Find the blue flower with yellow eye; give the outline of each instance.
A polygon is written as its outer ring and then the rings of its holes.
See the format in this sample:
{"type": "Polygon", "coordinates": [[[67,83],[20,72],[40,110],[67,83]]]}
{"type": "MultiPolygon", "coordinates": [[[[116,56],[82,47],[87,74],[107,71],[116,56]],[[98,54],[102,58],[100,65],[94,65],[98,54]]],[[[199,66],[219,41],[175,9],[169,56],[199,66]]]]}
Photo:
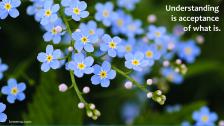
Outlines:
{"type": "Polygon", "coordinates": [[[82,78],[84,74],[89,74],[93,73],[94,69],[91,67],[93,64],[94,60],[93,58],[89,56],[90,57],[83,57],[85,56],[81,53],[77,54],[74,54],[73,56],[73,60],[68,63],[67,67],[69,70],[73,70],[75,75],[80,78],[81,76],[82,78]]]}
{"type": "Polygon", "coordinates": [[[193,118],[196,122],[195,126],[213,126],[217,125],[215,123],[218,119],[218,117],[216,113],[212,112],[210,112],[209,108],[205,106],[201,108],[200,109],[199,111],[195,111],[192,116],[193,118]]]}
{"type": "Polygon", "coordinates": [[[144,47],[142,47],[143,53],[144,51],[145,59],[148,60],[149,64],[149,66],[152,66],[153,65],[155,60],[159,60],[160,56],[160,54],[157,50],[157,48],[155,44],[150,44],[152,45],[144,45],[144,47]]]}
{"type": "Polygon", "coordinates": [[[99,84],[103,87],[109,87],[110,83],[110,80],[114,79],[116,76],[116,72],[113,70],[111,70],[111,64],[109,62],[105,61],[104,61],[102,65],[102,66],[97,65],[97,64],[93,66],[94,70],[94,74],[96,74],[91,77],[91,81],[93,85],[97,85],[99,84]]]}
{"type": "Polygon", "coordinates": [[[167,80],[176,84],[180,84],[183,80],[183,76],[179,73],[175,72],[172,68],[168,67],[169,68],[163,68],[161,71],[162,74],[167,80]]]}
{"type": "Polygon", "coordinates": [[[133,38],[129,38],[128,40],[124,40],[124,38],[121,43],[121,44],[123,47],[122,48],[118,50],[118,57],[124,57],[124,55],[128,53],[132,53],[136,50],[134,50],[136,42],[137,41],[133,38]]]}
{"type": "Polygon", "coordinates": [[[9,84],[7,86],[3,86],[1,90],[2,94],[7,95],[8,95],[7,97],[7,101],[12,104],[13,103],[15,103],[15,100],[23,101],[25,98],[25,94],[23,92],[26,88],[26,84],[24,83],[17,83],[17,81],[16,80],[12,78],[13,79],[9,79],[7,83],[9,84]]]}
{"type": "Polygon", "coordinates": [[[4,72],[8,69],[8,65],[2,63],[1,57],[0,59],[0,81],[3,77],[3,72],[4,72]]]}
{"type": "Polygon", "coordinates": [[[48,45],[46,48],[46,53],[42,52],[38,54],[37,58],[39,62],[42,62],[41,69],[44,72],[46,72],[50,70],[50,68],[54,69],[58,69],[61,65],[61,62],[58,60],[61,58],[63,58],[63,52],[62,54],[61,50],[57,49],[55,51],[52,45],[48,45]]]}
{"type": "Polygon", "coordinates": [[[5,111],[6,107],[6,105],[1,102],[0,103],[0,122],[6,122],[7,118],[7,115],[4,113],[3,112],[5,111]]]}
{"type": "Polygon", "coordinates": [[[116,15],[117,16],[115,12],[113,11],[114,7],[112,3],[110,2],[108,2],[104,4],[98,3],[97,3],[95,7],[97,12],[96,11],[95,18],[97,21],[102,21],[105,26],[111,26],[113,20],[116,19],[116,15]]]}
{"type": "Polygon", "coordinates": [[[87,52],[93,52],[94,50],[94,46],[92,45],[98,41],[98,37],[95,35],[94,34],[90,34],[88,29],[84,28],[80,29],[78,30],[80,31],[77,31],[72,34],[72,38],[76,41],[74,46],[77,51],[80,52],[84,49],[87,52]]]}
{"type": "Polygon", "coordinates": [[[138,71],[142,71],[144,67],[148,66],[149,65],[149,61],[147,60],[145,60],[144,55],[142,52],[137,52],[133,54],[131,53],[127,53],[125,56],[126,61],[125,62],[125,67],[129,68],[127,69],[132,69],[138,71]]]}
{"type": "Polygon", "coordinates": [[[117,16],[114,20],[112,24],[112,33],[117,35],[117,34],[121,33],[125,33],[125,31],[126,27],[125,27],[127,23],[127,20],[130,16],[126,14],[123,10],[120,10],[116,11],[117,16]]]}
{"type": "Polygon", "coordinates": [[[191,40],[187,42],[182,42],[178,44],[177,49],[177,53],[179,57],[189,63],[193,63],[198,55],[200,55],[200,49],[193,40],[191,40]]]}
{"type": "Polygon", "coordinates": [[[45,28],[47,32],[43,35],[44,41],[48,42],[52,40],[54,44],[58,44],[61,40],[61,36],[65,34],[66,33],[62,31],[65,29],[65,25],[63,24],[61,19],[59,19],[53,23],[51,23],[43,27],[45,28]]]}
{"type": "Polygon", "coordinates": [[[28,15],[34,15],[35,19],[35,20],[39,22],[41,19],[40,15],[38,15],[38,12],[42,9],[43,9],[44,4],[43,0],[33,0],[33,2],[32,0],[33,4],[29,6],[28,6],[26,11],[28,15]]]}
{"type": "Polygon", "coordinates": [[[115,37],[111,38],[108,34],[105,34],[102,38],[103,43],[101,43],[100,48],[100,50],[104,52],[108,52],[108,55],[112,57],[116,57],[118,49],[119,50],[123,50],[123,46],[121,46],[121,39],[119,37],[115,37]]]}
{"type": "Polygon", "coordinates": [[[125,30],[123,34],[125,34],[127,37],[132,38],[136,36],[137,35],[139,35],[143,33],[143,29],[141,28],[142,22],[139,20],[133,20],[132,17],[130,17],[126,19],[127,23],[128,24],[124,26],[126,26],[125,30]]]}
{"type": "Polygon", "coordinates": [[[135,8],[135,4],[139,2],[141,0],[117,0],[117,3],[119,7],[123,7],[127,9],[128,10],[133,10],[135,8]]]}
{"type": "Polygon", "coordinates": [[[21,1],[19,0],[2,0],[0,3],[0,19],[2,19],[2,20],[7,18],[8,14],[9,15],[13,18],[15,18],[19,16],[19,11],[17,10],[17,6],[18,8],[21,4],[21,1]]]}
{"type": "Polygon", "coordinates": [[[166,35],[166,28],[164,27],[157,27],[153,25],[150,25],[148,29],[149,29],[149,31],[147,35],[147,37],[151,40],[156,40],[161,38],[165,36],[163,35],[166,35]]]}
{"type": "Polygon", "coordinates": [[[65,10],[64,11],[67,16],[71,16],[73,20],[78,21],[82,20],[81,19],[81,18],[85,18],[89,16],[89,12],[88,11],[84,11],[86,10],[87,6],[86,2],[77,0],[62,0],[61,4],[65,7],[65,10]]]}
{"type": "Polygon", "coordinates": [[[57,4],[53,4],[53,1],[49,0],[47,1],[45,1],[44,4],[43,8],[40,10],[39,10],[37,14],[39,18],[40,16],[40,19],[41,17],[40,22],[42,25],[47,25],[47,24],[55,22],[58,18],[57,13],[60,8],[61,7],[57,4]]]}
{"type": "Polygon", "coordinates": [[[84,31],[89,31],[87,32],[91,35],[93,35],[97,36],[97,41],[99,41],[100,37],[104,34],[104,30],[100,28],[97,28],[97,23],[94,21],[93,20],[89,21],[86,25],[85,23],[81,23],[79,27],[81,29],[87,29],[84,31]]]}

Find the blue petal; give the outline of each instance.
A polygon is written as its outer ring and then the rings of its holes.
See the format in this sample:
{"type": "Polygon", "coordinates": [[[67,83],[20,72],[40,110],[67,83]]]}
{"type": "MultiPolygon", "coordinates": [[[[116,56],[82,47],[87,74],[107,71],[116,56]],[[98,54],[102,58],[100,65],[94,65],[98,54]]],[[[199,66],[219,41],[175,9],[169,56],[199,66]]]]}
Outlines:
{"type": "Polygon", "coordinates": [[[21,1],[19,0],[13,0],[13,2],[11,2],[11,5],[14,9],[15,8],[21,5],[21,1]]]}
{"type": "Polygon", "coordinates": [[[75,70],[74,73],[76,76],[80,78],[83,77],[83,72],[79,70],[75,70]]]}
{"type": "Polygon", "coordinates": [[[101,82],[101,86],[107,88],[105,87],[109,87],[110,83],[109,79],[103,79],[101,82]]]}
{"type": "Polygon", "coordinates": [[[19,11],[16,9],[12,9],[9,11],[9,15],[14,18],[18,17],[19,15],[19,11]]]}
{"type": "Polygon", "coordinates": [[[137,60],[142,60],[144,58],[144,54],[140,52],[136,52],[134,56],[134,58],[139,59],[137,60]]]}
{"type": "Polygon", "coordinates": [[[6,71],[8,68],[9,67],[5,64],[1,64],[0,67],[0,73],[2,71],[6,71]]]}
{"type": "Polygon", "coordinates": [[[86,57],[84,61],[84,64],[88,66],[92,66],[92,65],[94,61],[94,59],[90,56],[88,57],[86,57]]]}
{"type": "Polygon", "coordinates": [[[93,73],[94,69],[91,67],[85,69],[85,74],[89,74],[93,73]]]}
{"type": "Polygon", "coordinates": [[[53,54],[52,54],[54,58],[55,59],[57,59],[61,58],[62,54],[61,50],[57,49],[54,51],[53,50],[53,54]]]}
{"type": "Polygon", "coordinates": [[[60,35],[56,35],[55,37],[54,35],[53,42],[54,44],[58,44],[61,40],[61,36],[60,35]]]}
{"type": "Polygon", "coordinates": [[[89,44],[86,44],[84,47],[84,49],[88,52],[93,52],[94,50],[94,49],[93,45],[89,44]]]}
{"type": "Polygon", "coordinates": [[[0,113],[0,122],[6,122],[7,118],[7,115],[4,113],[0,113]]]}
{"type": "Polygon", "coordinates": [[[105,34],[102,38],[103,41],[107,43],[112,41],[112,38],[107,34],[105,34]]]}
{"type": "Polygon", "coordinates": [[[9,87],[7,86],[3,86],[1,90],[2,94],[10,94],[11,91],[9,87]]]}
{"type": "Polygon", "coordinates": [[[12,95],[8,95],[7,97],[7,101],[12,104],[13,103],[15,103],[16,97],[12,95]]]}
{"type": "Polygon", "coordinates": [[[25,90],[26,88],[26,84],[24,83],[19,83],[17,86],[18,90],[21,92],[25,90]]]}
{"type": "Polygon", "coordinates": [[[103,42],[100,46],[100,50],[105,52],[106,51],[108,50],[108,46],[104,43],[103,42]]]}
{"type": "Polygon", "coordinates": [[[81,52],[83,49],[84,45],[80,42],[76,42],[75,45],[75,49],[79,52],[81,52]]]}
{"type": "Polygon", "coordinates": [[[128,60],[132,60],[133,59],[133,55],[130,53],[128,53],[125,55],[125,59],[128,60]]]}
{"type": "Polygon", "coordinates": [[[43,35],[44,41],[48,42],[52,40],[53,36],[50,32],[47,32],[43,35]]]}
{"type": "Polygon", "coordinates": [[[12,88],[17,86],[17,81],[13,78],[12,78],[7,81],[9,88],[12,88]]]}
{"type": "Polygon", "coordinates": [[[47,55],[48,54],[52,54],[54,50],[53,46],[51,45],[47,45],[46,50],[47,55]]]}
{"type": "Polygon", "coordinates": [[[116,57],[116,51],[113,49],[109,49],[108,51],[108,55],[112,57],[116,57]]]}
{"type": "Polygon", "coordinates": [[[89,12],[87,11],[82,11],[80,15],[82,18],[85,18],[89,16],[89,12]]]}
{"type": "Polygon", "coordinates": [[[82,1],[81,1],[79,5],[79,9],[82,11],[86,9],[87,7],[87,6],[86,2],[82,1]]]}
{"type": "Polygon", "coordinates": [[[41,70],[44,72],[46,72],[50,70],[50,67],[48,63],[43,63],[41,66],[41,70]]]}
{"type": "Polygon", "coordinates": [[[93,66],[94,70],[94,74],[96,74],[96,75],[100,73],[101,69],[101,67],[97,64],[93,66]]]}
{"type": "Polygon", "coordinates": [[[99,76],[98,75],[94,75],[91,77],[91,81],[93,85],[98,85],[99,84],[101,80],[99,76]]]}
{"type": "Polygon", "coordinates": [[[53,13],[57,12],[59,10],[60,6],[58,4],[54,4],[56,5],[53,5],[52,10],[53,13]]]}
{"type": "Polygon", "coordinates": [[[0,112],[1,114],[4,110],[5,112],[6,106],[6,105],[2,103],[0,103],[0,112]]]}
{"type": "Polygon", "coordinates": [[[19,101],[23,101],[25,98],[25,94],[24,93],[20,93],[16,95],[18,96],[16,97],[19,101]]]}
{"type": "Polygon", "coordinates": [[[108,78],[110,79],[114,79],[116,76],[116,72],[113,70],[111,70],[108,74],[108,78]]]}
{"type": "Polygon", "coordinates": [[[57,60],[52,60],[54,61],[50,62],[50,67],[53,69],[58,69],[60,66],[60,62],[57,60]]]}
{"type": "Polygon", "coordinates": [[[102,69],[108,72],[108,70],[109,72],[111,68],[111,64],[109,62],[105,61],[104,61],[102,65],[102,69]]]}
{"type": "Polygon", "coordinates": [[[46,57],[47,57],[46,53],[42,53],[44,52],[40,53],[39,53],[37,57],[38,61],[42,62],[46,62],[46,57]]]}

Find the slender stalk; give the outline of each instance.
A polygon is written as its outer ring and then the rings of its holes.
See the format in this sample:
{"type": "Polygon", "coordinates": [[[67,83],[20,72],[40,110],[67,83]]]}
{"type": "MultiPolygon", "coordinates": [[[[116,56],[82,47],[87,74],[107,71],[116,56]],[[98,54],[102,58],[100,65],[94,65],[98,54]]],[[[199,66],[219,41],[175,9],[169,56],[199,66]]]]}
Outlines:
{"type": "Polygon", "coordinates": [[[148,92],[148,91],[145,87],[140,84],[135,80],[129,76],[124,72],[118,68],[112,65],[112,69],[116,70],[115,71],[129,80],[137,87],[146,92],[148,92]]]}

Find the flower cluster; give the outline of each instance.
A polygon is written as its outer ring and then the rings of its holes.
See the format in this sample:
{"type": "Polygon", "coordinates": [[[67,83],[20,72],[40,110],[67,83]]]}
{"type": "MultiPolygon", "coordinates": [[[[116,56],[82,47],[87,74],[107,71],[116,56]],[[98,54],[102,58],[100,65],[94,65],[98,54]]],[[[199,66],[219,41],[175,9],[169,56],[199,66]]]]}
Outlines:
{"type": "MultiPolygon", "coordinates": [[[[6,95],[7,95],[7,99],[8,103],[13,104],[15,103],[15,100],[23,101],[25,99],[25,95],[24,92],[26,88],[26,84],[22,82],[23,83],[17,83],[16,79],[12,78],[8,80],[7,85],[8,86],[3,86],[1,89],[1,94],[6,95]]],[[[4,103],[0,102],[0,122],[6,122],[7,118],[7,116],[4,112],[6,108],[6,105],[4,103]]],[[[3,77],[3,72],[4,72],[8,69],[8,65],[2,63],[1,58],[0,59],[0,81],[3,77]]]]}
{"type": "MultiPolygon", "coordinates": [[[[94,14],[89,13],[87,7],[87,3],[79,0],[64,0],[60,1],[46,0],[34,0],[31,5],[27,9],[27,13],[30,15],[34,15],[36,21],[40,23],[45,33],[43,36],[44,41],[50,43],[46,48],[46,52],[38,53],[37,60],[42,63],[41,68],[42,72],[47,72],[51,69],[58,69],[63,67],[70,72],[70,76],[72,81],[72,85],[80,99],[82,104],[79,104],[79,108],[85,108],[92,112],[86,112],[91,114],[86,114],[91,118],[96,119],[100,115],[98,111],[94,114],[95,107],[91,110],[90,104],[85,101],[75,81],[75,77],[82,78],[87,74],[92,76],[90,80],[93,85],[99,85],[102,87],[106,88],[110,86],[112,80],[118,75],[125,77],[128,81],[125,87],[131,89],[133,84],[147,94],[146,96],[162,105],[166,99],[161,90],[152,91],[146,86],[150,86],[152,82],[143,80],[143,77],[151,73],[156,73],[154,83],[166,83],[171,82],[179,84],[183,81],[183,76],[187,71],[186,63],[193,63],[198,55],[200,54],[200,49],[193,40],[187,41],[182,41],[181,37],[184,33],[176,28],[173,32],[169,33],[165,26],[156,26],[152,24],[144,28],[142,20],[136,19],[125,12],[130,11],[134,9],[139,0],[117,0],[116,5],[111,2],[101,3],[96,3],[95,7],[96,13],[94,14]],[[89,15],[95,18],[90,20],[86,23],[82,23],[82,19],[88,20],[89,15]],[[123,65],[117,66],[112,62],[117,59],[121,59],[118,61],[123,65]],[[54,51],[54,46],[59,44],[63,45],[66,49],[59,46],[54,51]],[[159,69],[154,69],[155,66],[159,66],[159,69]],[[119,67],[124,67],[125,71],[119,67]],[[112,32],[107,32],[107,29],[112,32]]],[[[69,88],[64,84],[59,86],[59,90],[64,92],[69,88]]]]}

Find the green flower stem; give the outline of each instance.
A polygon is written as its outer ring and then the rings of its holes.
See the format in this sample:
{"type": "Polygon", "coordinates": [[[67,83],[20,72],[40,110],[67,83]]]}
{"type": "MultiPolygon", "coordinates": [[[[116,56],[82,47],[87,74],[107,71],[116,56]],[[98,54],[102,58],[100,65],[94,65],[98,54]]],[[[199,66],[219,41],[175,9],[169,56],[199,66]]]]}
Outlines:
{"type": "Polygon", "coordinates": [[[82,94],[79,90],[77,85],[75,79],[73,72],[73,71],[70,70],[70,75],[72,83],[73,86],[79,99],[80,99],[80,101],[86,104],[87,103],[84,98],[83,98],[81,94],[82,94]]]}
{"type": "MultiPolygon", "coordinates": [[[[84,104],[88,104],[87,103],[83,97],[82,96],[82,91],[81,93],[77,85],[74,75],[72,70],[70,70],[70,75],[72,83],[72,87],[73,86],[76,93],[80,101],[84,103],[84,104]]],[[[62,18],[66,26],[68,34],[69,33],[72,37],[72,31],[70,27],[69,23],[66,17],[67,16],[65,16],[63,11],[65,10],[63,9],[61,9],[60,12],[62,18]]],[[[71,42],[71,46],[73,46],[75,42],[74,41],[73,39],[71,42]]],[[[69,55],[68,60],[71,60],[71,55],[69,55]]]]}
{"type": "Polygon", "coordinates": [[[144,91],[144,92],[148,92],[148,91],[145,87],[140,84],[135,80],[131,77],[129,76],[124,72],[118,68],[112,65],[112,69],[113,69],[118,73],[126,78],[130,81],[137,87],[144,91]]]}

